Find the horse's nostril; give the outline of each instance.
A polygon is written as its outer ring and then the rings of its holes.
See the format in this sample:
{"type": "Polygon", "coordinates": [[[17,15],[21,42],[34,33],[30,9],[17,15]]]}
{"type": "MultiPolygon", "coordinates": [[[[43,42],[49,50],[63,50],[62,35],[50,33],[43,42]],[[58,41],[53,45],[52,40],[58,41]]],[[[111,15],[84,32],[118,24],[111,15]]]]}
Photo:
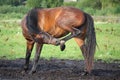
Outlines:
{"type": "Polygon", "coordinates": [[[57,39],[55,43],[57,46],[60,45],[60,41],[58,40],[57,39]]]}

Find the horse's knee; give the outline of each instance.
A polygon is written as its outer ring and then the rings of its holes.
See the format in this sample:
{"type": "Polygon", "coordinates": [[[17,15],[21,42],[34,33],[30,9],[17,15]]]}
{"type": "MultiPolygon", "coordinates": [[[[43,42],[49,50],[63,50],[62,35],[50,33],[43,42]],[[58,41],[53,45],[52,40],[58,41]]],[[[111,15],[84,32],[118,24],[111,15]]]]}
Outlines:
{"type": "Polygon", "coordinates": [[[82,35],[83,32],[80,30],[76,28],[73,28],[73,30],[74,30],[72,34],[76,37],[76,36],[81,35],[82,35]]]}

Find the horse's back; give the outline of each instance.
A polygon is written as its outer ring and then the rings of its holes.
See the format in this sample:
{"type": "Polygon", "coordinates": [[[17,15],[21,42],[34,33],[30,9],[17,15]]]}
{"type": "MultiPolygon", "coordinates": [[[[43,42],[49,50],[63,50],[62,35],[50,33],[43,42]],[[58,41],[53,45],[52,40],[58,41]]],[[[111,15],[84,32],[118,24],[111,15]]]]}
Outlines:
{"type": "Polygon", "coordinates": [[[84,23],[85,19],[84,12],[79,9],[72,7],[56,7],[58,8],[54,8],[46,9],[46,14],[45,12],[46,16],[45,15],[46,18],[45,23],[46,21],[45,25],[50,24],[48,25],[52,24],[54,24],[50,26],[53,26],[54,25],[59,27],[62,26],[74,27],[78,27],[84,23]]]}
{"type": "Polygon", "coordinates": [[[62,26],[75,27],[79,27],[79,25],[83,24],[83,23],[85,19],[84,12],[79,9],[71,7],[63,7],[63,9],[57,20],[58,20],[58,23],[63,25],[60,26],[64,25],[62,26]]]}

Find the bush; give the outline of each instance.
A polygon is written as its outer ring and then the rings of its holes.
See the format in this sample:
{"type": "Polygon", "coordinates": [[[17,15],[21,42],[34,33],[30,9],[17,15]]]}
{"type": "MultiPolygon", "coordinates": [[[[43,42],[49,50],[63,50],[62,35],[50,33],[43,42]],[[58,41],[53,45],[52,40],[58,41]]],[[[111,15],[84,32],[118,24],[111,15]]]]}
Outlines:
{"type": "Polygon", "coordinates": [[[9,5],[3,5],[5,6],[0,6],[0,13],[2,14],[11,13],[15,12],[13,13],[23,13],[24,14],[28,12],[29,8],[28,8],[24,6],[16,6],[18,7],[9,5]]]}
{"type": "Polygon", "coordinates": [[[118,7],[114,8],[114,13],[116,14],[120,14],[120,6],[116,6],[118,7]]]}
{"type": "Polygon", "coordinates": [[[48,8],[53,7],[61,6],[63,4],[63,0],[27,0],[27,6],[31,8],[40,7],[48,8]]]}
{"type": "Polygon", "coordinates": [[[3,5],[5,6],[0,6],[0,19],[7,19],[12,18],[17,19],[21,19],[30,9],[24,6],[16,6],[18,7],[9,5],[3,5]]]}
{"type": "Polygon", "coordinates": [[[96,10],[92,8],[86,8],[83,10],[91,15],[94,15],[96,12],[96,10]]]}
{"type": "Polygon", "coordinates": [[[120,6],[118,6],[118,2],[120,2],[119,0],[113,0],[115,1],[111,0],[113,1],[109,0],[81,0],[77,2],[66,2],[65,1],[64,6],[71,6],[79,8],[88,13],[92,15],[104,15],[102,16],[109,15],[120,15],[120,6]],[[115,4],[116,2],[116,6],[115,4]]]}
{"type": "Polygon", "coordinates": [[[77,2],[64,2],[63,6],[64,5],[65,6],[69,6],[78,7],[76,6],[77,2]]]}
{"type": "Polygon", "coordinates": [[[36,7],[41,7],[41,1],[39,0],[27,0],[27,6],[31,8],[36,7]]]}
{"type": "Polygon", "coordinates": [[[12,11],[13,9],[14,8],[9,5],[3,5],[5,6],[0,6],[0,13],[5,14],[12,11]]]}
{"type": "Polygon", "coordinates": [[[16,6],[20,5],[25,1],[27,0],[0,0],[0,5],[9,5],[16,6]]]}
{"type": "Polygon", "coordinates": [[[81,0],[77,2],[76,6],[83,9],[86,8],[101,9],[102,6],[100,0],[81,0]]]}

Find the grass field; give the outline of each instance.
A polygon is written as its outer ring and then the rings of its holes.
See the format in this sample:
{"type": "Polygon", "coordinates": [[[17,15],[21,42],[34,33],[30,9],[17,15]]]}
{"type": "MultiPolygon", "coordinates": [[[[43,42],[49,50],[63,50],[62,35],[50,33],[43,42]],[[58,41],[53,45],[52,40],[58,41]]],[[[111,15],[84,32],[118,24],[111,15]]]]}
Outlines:
{"type": "MultiPolygon", "coordinates": [[[[97,38],[97,43],[99,47],[99,49],[97,48],[95,56],[95,59],[100,59],[109,61],[117,59],[120,59],[120,46],[119,48],[120,42],[120,24],[118,23],[112,24],[114,23],[95,23],[96,34],[97,38]]],[[[25,57],[25,48],[26,42],[22,35],[20,25],[15,21],[10,21],[4,22],[6,21],[0,21],[0,58],[6,58],[10,59],[23,58],[25,57]]],[[[59,45],[58,47],[50,45],[44,45],[41,56],[43,58],[49,59],[53,57],[55,58],[66,59],[83,59],[81,52],[79,48],[76,43],[75,43],[73,39],[71,40],[70,40],[66,43],[66,47],[65,51],[61,52],[59,48],[59,45]]],[[[34,56],[34,52],[33,50],[32,59],[34,56]]]]}

